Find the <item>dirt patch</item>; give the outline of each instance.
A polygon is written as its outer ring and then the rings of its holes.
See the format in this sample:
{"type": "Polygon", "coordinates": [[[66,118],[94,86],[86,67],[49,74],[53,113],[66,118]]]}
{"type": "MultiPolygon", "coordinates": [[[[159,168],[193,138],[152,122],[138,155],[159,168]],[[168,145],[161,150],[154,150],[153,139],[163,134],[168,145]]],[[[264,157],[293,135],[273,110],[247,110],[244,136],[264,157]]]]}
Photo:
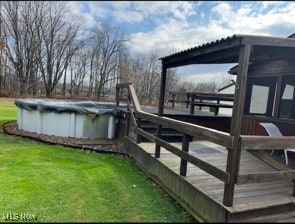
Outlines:
{"type": "Polygon", "coordinates": [[[10,122],[3,125],[3,129],[5,133],[19,136],[24,137],[43,142],[51,144],[55,144],[77,148],[78,148],[84,151],[90,151],[104,153],[110,153],[117,154],[128,155],[123,145],[120,141],[116,139],[112,140],[104,139],[84,138],[62,137],[50,135],[38,134],[34,132],[27,132],[19,129],[16,121],[10,122]]]}
{"type": "Polygon", "coordinates": [[[14,103],[14,102],[16,98],[10,98],[4,97],[0,97],[0,102],[5,102],[14,103]]]}

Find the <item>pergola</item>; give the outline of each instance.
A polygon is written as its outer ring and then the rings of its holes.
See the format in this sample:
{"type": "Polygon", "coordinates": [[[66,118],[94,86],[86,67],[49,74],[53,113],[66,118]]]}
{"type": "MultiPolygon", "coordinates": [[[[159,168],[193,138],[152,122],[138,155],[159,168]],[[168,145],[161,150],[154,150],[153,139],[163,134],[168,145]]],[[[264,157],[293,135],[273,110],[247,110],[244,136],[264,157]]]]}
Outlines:
{"type": "MultiPolygon", "coordinates": [[[[243,118],[245,114],[256,116],[263,116],[273,121],[286,120],[290,125],[295,125],[294,116],[294,97],[295,91],[293,88],[293,98],[286,108],[292,108],[290,112],[283,116],[285,109],[282,109],[282,97],[284,89],[283,87],[290,84],[294,89],[295,65],[293,65],[295,54],[295,39],[291,38],[284,38],[263,36],[245,35],[233,35],[233,36],[225,38],[208,43],[161,58],[162,63],[162,67],[158,113],[159,116],[163,116],[167,69],[175,67],[197,64],[212,64],[237,63],[236,71],[231,72],[237,75],[233,111],[230,130],[230,135],[234,137],[233,144],[233,150],[229,151],[228,156],[228,160],[226,171],[231,174],[229,183],[225,185],[224,200],[224,205],[232,206],[236,174],[238,173],[240,157],[239,143],[243,127],[243,118]],[[251,109],[251,101],[253,86],[267,86],[268,99],[265,110],[262,114],[257,113],[251,109]]],[[[161,138],[161,126],[158,126],[157,136],[161,138]]],[[[156,157],[160,150],[160,146],[156,144],[156,157]]]]}

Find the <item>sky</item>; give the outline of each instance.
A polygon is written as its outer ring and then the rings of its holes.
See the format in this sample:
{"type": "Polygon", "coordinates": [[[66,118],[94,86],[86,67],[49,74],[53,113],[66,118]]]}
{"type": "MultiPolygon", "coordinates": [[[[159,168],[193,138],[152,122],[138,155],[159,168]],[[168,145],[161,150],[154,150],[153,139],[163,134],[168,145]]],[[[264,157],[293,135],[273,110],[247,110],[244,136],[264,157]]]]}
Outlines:
{"type": "MultiPolygon", "coordinates": [[[[281,37],[287,37],[295,32],[295,2],[291,1],[70,1],[66,3],[72,10],[74,16],[83,22],[85,29],[90,28],[97,23],[107,23],[117,25],[123,29],[129,39],[127,46],[131,52],[148,53],[153,49],[157,50],[159,58],[200,45],[236,34],[242,34],[261,35],[281,37]]],[[[180,69],[179,73],[186,73],[186,78],[194,78],[196,72],[201,73],[205,76],[215,78],[209,74],[217,73],[222,73],[219,68],[213,66],[212,70],[208,70],[208,66],[200,66],[196,71],[193,65],[190,69],[180,69]]],[[[227,70],[233,65],[228,65],[223,68],[227,70]]]]}

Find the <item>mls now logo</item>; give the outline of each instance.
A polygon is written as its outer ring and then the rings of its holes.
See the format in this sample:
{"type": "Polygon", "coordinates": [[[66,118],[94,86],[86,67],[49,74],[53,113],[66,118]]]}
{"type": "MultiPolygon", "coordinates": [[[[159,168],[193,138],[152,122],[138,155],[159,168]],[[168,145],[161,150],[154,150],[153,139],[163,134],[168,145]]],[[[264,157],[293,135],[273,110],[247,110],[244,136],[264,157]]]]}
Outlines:
{"type": "Polygon", "coordinates": [[[35,214],[29,213],[3,213],[3,220],[6,221],[23,221],[21,222],[29,221],[27,222],[37,221],[37,216],[35,214]]]}

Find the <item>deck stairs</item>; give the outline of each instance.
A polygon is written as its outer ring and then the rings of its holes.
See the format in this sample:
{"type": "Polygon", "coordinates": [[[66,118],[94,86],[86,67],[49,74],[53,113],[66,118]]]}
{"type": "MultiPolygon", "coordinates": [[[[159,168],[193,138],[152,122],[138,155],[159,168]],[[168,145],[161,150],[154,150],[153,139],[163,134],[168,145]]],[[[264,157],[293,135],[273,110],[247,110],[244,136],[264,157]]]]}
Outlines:
{"type": "MultiPolygon", "coordinates": [[[[177,131],[167,127],[162,127],[162,139],[168,142],[182,142],[183,138],[183,134],[177,131]]],[[[147,120],[141,120],[141,128],[145,131],[156,136],[157,132],[157,125],[147,120]]],[[[143,142],[147,142],[148,140],[142,137],[141,140],[143,142]]]]}

